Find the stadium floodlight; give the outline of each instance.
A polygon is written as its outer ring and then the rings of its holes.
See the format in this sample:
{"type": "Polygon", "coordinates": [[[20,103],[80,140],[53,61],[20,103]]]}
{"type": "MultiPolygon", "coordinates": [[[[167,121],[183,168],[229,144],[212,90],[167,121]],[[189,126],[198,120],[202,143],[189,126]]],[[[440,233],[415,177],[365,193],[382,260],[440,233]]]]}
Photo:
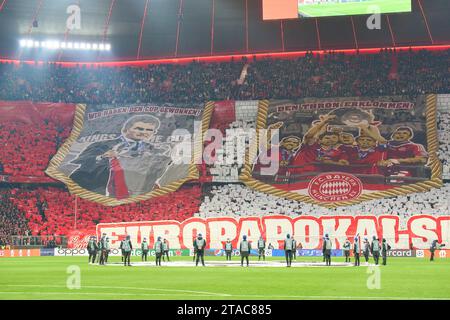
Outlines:
{"type": "Polygon", "coordinates": [[[51,40],[39,41],[31,39],[20,39],[19,44],[21,48],[38,48],[50,50],[60,50],[58,49],[67,50],[82,50],[91,51],[91,50],[98,51],[96,50],[105,51],[111,51],[111,44],[83,42],[68,42],[55,40],[51,40]]]}
{"type": "Polygon", "coordinates": [[[55,41],[53,41],[49,40],[48,42],[47,40],[47,49],[52,49],[50,50],[57,49],[59,46],[59,42],[55,41]]]}

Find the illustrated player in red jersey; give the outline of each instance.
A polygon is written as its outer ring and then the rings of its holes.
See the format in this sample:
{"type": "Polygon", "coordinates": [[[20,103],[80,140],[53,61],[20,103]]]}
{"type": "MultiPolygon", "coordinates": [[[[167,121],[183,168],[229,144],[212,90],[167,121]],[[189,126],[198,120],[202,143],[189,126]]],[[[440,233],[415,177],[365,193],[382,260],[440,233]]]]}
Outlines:
{"type": "Polygon", "coordinates": [[[357,165],[351,169],[352,173],[367,174],[381,174],[382,172],[379,167],[387,157],[386,145],[387,141],[381,135],[378,128],[372,125],[359,125],[360,133],[356,140],[357,145],[350,151],[349,150],[350,156],[349,157],[351,165],[357,165]]]}
{"type": "Polygon", "coordinates": [[[322,169],[313,164],[313,162],[320,162],[324,164],[339,165],[348,165],[349,163],[347,154],[340,148],[339,139],[339,134],[335,132],[330,132],[326,131],[328,123],[336,117],[335,115],[325,115],[320,117],[320,121],[311,127],[309,131],[305,135],[301,146],[298,152],[292,161],[291,166],[298,166],[298,168],[290,168],[288,172],[299,174],[299,173],[319,171],[322,169]]]}
{"type": "Polygon", "coordinates": [[[415,164],[420,165],[426,165],[428,158],[428,154],[425,149],[423,145],[410,142],[414,135],[413,130],[409,127],[404,126],[397,128],[391,136],[391,140],[387,141],[387,160],[382,161],[381,165],[385,166],[389,166],[402,164],[407,165],[415,164]]]}
{"type": "Polygon", "coordinates": [[[352,133],[345,132],[336,130],[335,133],[336,131],[339,135],[339,137],[340,149],[342,150],[347,154],[353,150],[355,146],[355,138],[352,133]]]}
{"type": "Polygon", "coordinates": [[[353,150],[352,155],[348,158],[350,158],[350,165],[357,165],[351,168],[352,173],[361,174],[381,174],[380,170],[378,166],[379,162],[384,160],[386,156],[386,149],[385,145],[377,145],[377,141],[373,137],[364,135],[361,135],[356,138],[357,146],[353,150]]]}
{"type": "Polygon", "coordinates": [[[404,176],[412,176],[414,171],[399,167],[402,165],[426,165],[428,158],[428,154],[423,145],[410,142],[414,135],[413,131],[410,127],[404,126],[402,127],[398,127],[391,136],[391,140],[387,142],[386,160],[380,161],[379,165],[387,168],[388,175],[395,176],[399,175],[404,176]]]}

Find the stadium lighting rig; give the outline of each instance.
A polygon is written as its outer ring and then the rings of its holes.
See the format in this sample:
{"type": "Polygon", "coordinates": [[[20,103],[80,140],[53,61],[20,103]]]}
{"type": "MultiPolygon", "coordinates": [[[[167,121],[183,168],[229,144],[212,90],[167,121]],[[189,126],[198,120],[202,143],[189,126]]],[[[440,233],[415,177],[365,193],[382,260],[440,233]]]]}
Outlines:
{"type": "Polygon", "coordinates": [[[18,42],[21,48],[40,48],[50,50],[68,50],[91,51],[111,51],[111,44],[107,43],[102,43],[80,42],[69,42],[53,40],[49,40],[41,41],[30,39],[22,39],[18,42]]]}

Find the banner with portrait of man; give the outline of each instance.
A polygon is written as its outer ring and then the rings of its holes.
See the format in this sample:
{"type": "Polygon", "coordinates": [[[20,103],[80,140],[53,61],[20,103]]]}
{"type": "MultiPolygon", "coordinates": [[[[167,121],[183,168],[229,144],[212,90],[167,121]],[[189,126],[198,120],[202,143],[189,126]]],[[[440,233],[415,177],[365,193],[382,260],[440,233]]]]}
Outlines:
{"type": "Polygon", "coordinates": [[[107,205],[116,205],[143,200],[177,190],[186,181],[198,178],[198,171],[195,165],[195,157],[201,156],[201,150],[195,150],[195,139],[201,142],[202,133],[207,127],[209,119],[202,119],[208,107],[180,105],[146,105],[111,106],[107,105],[77,105],[73,128],[70,136],[51,161],[46,171],[48,175],[65,183],[71,192],[83,198],[107,205]]]}
{"type": "Polygon", "coordinates": [[[311,98],[294,101],[280,100],[260,101],[258,120],[258,130],[266,129],[267,150],[261,150],[261,137],[259,137],[259,147],[253,161],[247,164],[241,179],[247,185],[260,191],[283,197],[329,207],[348,205],[374,199],[417,192],[423,192],[442,185],[441,176],[441,165],[437,156],[438,146],[436,122],[436,95],[413,97],[402,96],[369,98],[360,97],[348,98],[331,98],[323,99],[311,98]],[[277,170],[269,174],[264,170],[265,164],[260,160],[270,152],[272,161],[277,161],[277,170]],[[269,144],[277,146],[270,151],[269,144]],[[277,139],[273,142],[275,131],[277,139]]]}

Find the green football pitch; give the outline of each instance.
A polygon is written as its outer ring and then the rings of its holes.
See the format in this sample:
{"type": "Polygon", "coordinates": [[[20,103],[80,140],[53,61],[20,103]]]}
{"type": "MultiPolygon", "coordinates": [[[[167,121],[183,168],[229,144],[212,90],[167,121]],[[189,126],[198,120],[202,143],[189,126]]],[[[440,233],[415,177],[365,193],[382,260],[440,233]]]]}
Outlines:
{"type": "MultiPolygon", "coordinates": [[[[0,258],[0,299],[149,299],[214,300],[263,299],[268,300],[285,299],[351,299],[450,299],[450,259],[441,259],[431,262],[426,259],[412,258],[389,258],[387,266],[369,267],[362,265],[358,267],[324,267],[251,267],[169,267],[165,266],[159,267],[133,267],[88,265],[86,257],[32,257],[28,258],[0,258]],[[78,268],[79,272],[70,273],[78,268]]],[[[322,258],[297,258],[297,262],[321,262],[322,258]]],[[[183,261],[192,263],[192,257],[173,257],[172,261],[183,261]]],[[[213,260],[225,260],[221,257],[207,257],[206,262],[213,260]]],[[[110,262],[120,263],[120,257],[111,257],[110,262]]],[[[344,258],[334,258],[332,262],[343,262],[344,258]]],[[[139,261],[139,257],[132,257],[132,261],[139,261]]],[[[240,258],[234,257],[235,262],[240,258]]]]}
{"type": "Polygon", "coordinates": [[[370,14],[374,11],[368,9],[372,6],[378,6],[380,13],[386,13],[411,12],[411,0],[368,0],[370,1],[359,2],[337,3],[323,3],[304,5],[299,5],[299,14],[303,17],[315,17],[334,16],[347,15],[370,14]]]}

